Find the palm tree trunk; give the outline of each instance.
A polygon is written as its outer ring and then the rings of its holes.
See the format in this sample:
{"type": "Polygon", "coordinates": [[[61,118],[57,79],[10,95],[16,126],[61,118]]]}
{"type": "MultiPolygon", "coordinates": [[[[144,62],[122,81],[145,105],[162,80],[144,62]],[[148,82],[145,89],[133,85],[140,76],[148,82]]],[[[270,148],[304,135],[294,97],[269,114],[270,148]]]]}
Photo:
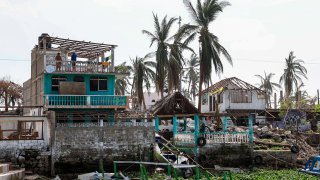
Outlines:
{"type": "Polygon", "coordinates": [[[191,78],[189,78],[188,91],[189,94],[191,94],[190,91],[191,82],[191,78]]]}
{"type": "Polygon", "coordinates": [[[8,99],[8,95],[6,91],[4,97],[5,108],[5,112],[8,112],[9,104],[8,99]]]}
{"type": "Polygon", "coordinates": [[[142,98],[144,109],[144,111],[148,110],[146,108],[145,100],[144,97],[142,98]]]}
{"type": "Polygon", "coordinates": [[[203,76],[201,72],[202,72],[202,65],[200,62],[200,73],[199,88],[199,93],[198,106],[198,110],[200,114],[201,112],[201,106],[202,100],[201,102],[202,97],[202,93],[201,95],[202,91],[203,77],[203,76]]]}
{"type": "Polygon", "coordinates": [[[202,91],[203,77],[202,73],[203,69],[202,63],[203,59],[201,51],[201,44],[200,42],[201,40],[199,36],[199,56],[200,72],[199,87],[199,91],[198,95],[199,93],[198,100],[198,110],[200,114],[201,112],[201,105],[202,93],[201,95],[202,91]]]}

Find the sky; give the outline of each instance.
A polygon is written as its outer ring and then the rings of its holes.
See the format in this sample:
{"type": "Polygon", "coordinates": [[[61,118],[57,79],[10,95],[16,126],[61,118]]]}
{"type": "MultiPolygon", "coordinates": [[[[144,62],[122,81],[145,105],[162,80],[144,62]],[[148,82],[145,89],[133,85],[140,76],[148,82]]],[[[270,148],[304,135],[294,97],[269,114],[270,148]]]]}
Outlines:
{"type": "MultiPolygon", "coordinates": [[[[141,57],[156,49],[154,47],[149,48],[150,42],[149,38],[141,33],[143,29],[153,32],[154,30],[152,13],[158,14],[160,20],[166,15],[170,17],[181,17],[183,23],[192,23],[191,19],[182,0],[44,0],[0,0],[0,77],[8,77],[13,81],[21,84],[29,78],[31,66],[30,61],[32,48],[37,44],[37,38],[43,33],[47,33],[51,36],[119,45],[115,51],[115,65],[125,62],[130,62],[130,58],[141,57]]],[[[259,79],[255,75],[262,75],[266,72],[276,74],[271,81],[278,82],[285,68],[285,60],[288,56],[290,51],[294,51],[296,57],[305,61],[304,65],[308,71],[308,80],[304,80],[306,85],[304,89],[312,96],[316,96],[316,91],[320,86],[318,82],[320,75],[320,56],[319,51],[320,33],[320,0],[230,0],[231,6],[226,7],[218,17],[216,21],[211,24],[210,31],[217,35],[221,44],[227,49],[233,60],[233,67],[224,60],[224,73],[220,75],[212,74],[213,83],[228,77],[237,77],[253,85],[259,84],[259,79]]],[[[197,40],[191,46],[197,49],[197,40]]],[[[176,23],[174,28],[179,27],[176,23]]],[[[195,4],[195,0],[190,0],[195,4]]]]}

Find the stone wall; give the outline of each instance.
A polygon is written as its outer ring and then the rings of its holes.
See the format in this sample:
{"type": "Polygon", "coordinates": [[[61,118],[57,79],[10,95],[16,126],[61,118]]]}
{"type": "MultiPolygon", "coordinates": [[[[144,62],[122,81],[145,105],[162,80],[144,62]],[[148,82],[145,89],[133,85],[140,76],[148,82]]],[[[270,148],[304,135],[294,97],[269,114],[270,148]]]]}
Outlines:
{"type": "Polygon", "coordinates": [[[99,160],[103,159],[103,162],[110,165],[114,160],[149,160],[150,155],[150,148],[154,140],[154,127],[130,127],[108,126],[102,127],[78,127],[74,128],[70,127],[60,127],[55,129],[55,136],[53,152],[53,159],[55,168],[57,173],[68,171],[77,171],[78,167],[80,172],[82,168],[91,164],[98,167],[99,160]]]}
{"type": "Polygon", "coordinates": [[[48,144],[43,140],[6,140],[4,141],[0,141],[0,159],[2,159],[6,161],[7,162],[11,162],[19,165],[19,166],[40,174],[49,174],[50,170],[50,153],[48,144]]]}
{"type": "Polygon", "coordinates": [[[249,144],[230,144],[224,143],[226,144],[220,143],[222,144],[215,144],[215,145],[199,147],[198,152],[198,156],[200,163],[206,167],[214,167],[214,165],[220,165],[230,167],[249,166],[252,162],[252,152],[249,144]]]}
{"type": "Polygon", "coordinates": [[[262,166],[266,167],[266,166],[275,168],[292,167],[296,167],[297,154],[292,153],[290,150],[254,150],[253,155],[253,163],[257,166],[262,166]]]}
{"type": "Polygon", "coordinates": [[[14,157],[18,157],[19,153],[25,149],[32,149],[42,151],[46,151],[48,148],[48,144],[43,140],[3,140],[5,141],[0,141],[0,159],[9,159],[14,157]]]}

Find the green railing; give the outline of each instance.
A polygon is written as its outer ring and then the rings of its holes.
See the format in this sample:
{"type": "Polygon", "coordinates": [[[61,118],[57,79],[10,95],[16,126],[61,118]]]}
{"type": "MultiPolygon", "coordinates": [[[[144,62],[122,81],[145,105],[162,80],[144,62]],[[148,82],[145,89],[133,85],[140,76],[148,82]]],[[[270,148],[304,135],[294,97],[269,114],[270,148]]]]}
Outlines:
{"type": "Polygon", "coordinates": [[[84,106],[90,107],[94,106],[115,107],[115,106],[120,107],[126,107],[127,105],[127,97],[125,96],[102,95],[47,95],[45,96],[44,97],[44,102],[47,107],[62,107],[60,106],[67,107],[86,107],[84,106]]]}
{"type": "Polygon", "coordinates": [[[95,95],[97,96],[91,96],[90,100],[90,104],[94,106],[98,105],[99,106],[103,105],[107,106],[112,105],[122,106],[126,106],[127,100],[126,96],[99,96],[95,95]]]}

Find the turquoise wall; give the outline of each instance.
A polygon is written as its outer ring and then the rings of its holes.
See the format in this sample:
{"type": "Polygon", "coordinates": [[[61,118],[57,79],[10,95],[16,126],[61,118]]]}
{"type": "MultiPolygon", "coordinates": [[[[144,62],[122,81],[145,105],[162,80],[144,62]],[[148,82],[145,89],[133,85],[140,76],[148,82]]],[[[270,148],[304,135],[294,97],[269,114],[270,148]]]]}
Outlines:
{"type": "Polygon", "coordinates": [[[67,81],[71,81],[72,82],[75,76],[82,76],[86,85],[86,95],[114,95],[115,83],[115,75],[105,75],[87,74],[50,74],[46,73],[45,75],[44,73],[44,93],[45,95],[50,94],[59,94],[59,92],[57,91],[52,91],[51,86],[51,80],[52,76],[65,76],[67,79],[67,81]],[[108,78],[108,90],[106,91],[90,91],[90,77],[104,77],[108,78]]]}

